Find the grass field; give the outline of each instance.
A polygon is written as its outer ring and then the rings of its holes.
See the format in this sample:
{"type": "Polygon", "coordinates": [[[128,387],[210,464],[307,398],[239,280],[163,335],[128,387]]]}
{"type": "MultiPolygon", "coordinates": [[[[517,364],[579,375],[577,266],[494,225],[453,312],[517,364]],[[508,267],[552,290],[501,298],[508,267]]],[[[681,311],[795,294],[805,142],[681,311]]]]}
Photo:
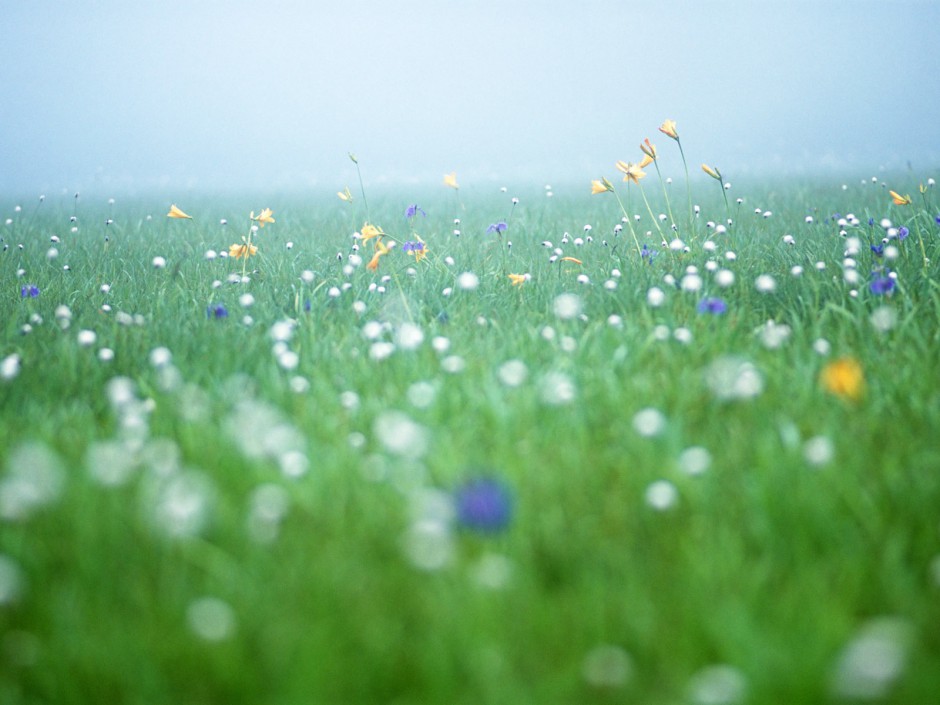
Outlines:
{"type": "Polygon", "coordinates": [[[352,188],[352,198],[173,195],[190,219],[167,217],[170,199],[61,195],[2,202],[0,272],[0,703],[254,703],[701,703],[940,702],[940,231],[935,190],[906,175],[810,185],[716,182],[700,172],[667,185],[652,177],[591,196],[589,185],[508,189],[488,184],[396,190],[352,188]],[[913,194],[912,203],[895,205],[888,190],[913,194]]]}

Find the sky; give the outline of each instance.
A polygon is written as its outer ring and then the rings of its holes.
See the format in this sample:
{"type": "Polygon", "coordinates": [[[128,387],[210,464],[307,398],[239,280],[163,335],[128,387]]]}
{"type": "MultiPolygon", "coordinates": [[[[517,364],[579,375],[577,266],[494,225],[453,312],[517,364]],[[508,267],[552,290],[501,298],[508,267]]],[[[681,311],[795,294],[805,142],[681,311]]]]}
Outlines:
{"type": "Polygon", "coordinates": [[[921,180],[940,164],[940,58],[935,47],[940,8],[938,0],[656,0],[537,1],[533,0],[368,0],[324,3],[298,0],[169,0],[151,3],[105,0],[77,2],[0,0],[0,86],[0,192],[27,195],[52,191],[104,191],[277,189],[334,191],[355,180],[352,151],[370,183],[439,183],[444,174],[455,170],[462,184],[493,181],[546,183],[616,176],[615,160],[639,161],[639,143],[650,136],[679,177],[674,147],[657,129],[665,118],[675,119],[691,167],[710,162],[731,179],[736,175],[875,174],[884,169],[909,169],[921,180]]]}

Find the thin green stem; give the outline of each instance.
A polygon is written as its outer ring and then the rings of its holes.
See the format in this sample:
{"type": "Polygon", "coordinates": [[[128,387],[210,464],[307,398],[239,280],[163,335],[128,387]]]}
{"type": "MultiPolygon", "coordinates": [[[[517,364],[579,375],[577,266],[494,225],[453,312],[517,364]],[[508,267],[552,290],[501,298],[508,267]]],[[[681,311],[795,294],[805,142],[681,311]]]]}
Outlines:
{"type": "Polygon", "coordinates": [[[642,259],[642,249],[639,244],[633,224],[632,219],[629,215],[622,202],[619,195],[616,191],[612,191],[617,201],[626,220],[637,249],[638,254],[642,259]]]}
{"type": "Polygon", "coordinates": [[[687,190],[689,213],[689,228],[693,236],[690,240],[694,239],[694,215],[691,194],[691,187],[687,163],[681,143],[680,139],[676,136],[676,142],[679,148],[684,167],[685,173],[687,190]]]}

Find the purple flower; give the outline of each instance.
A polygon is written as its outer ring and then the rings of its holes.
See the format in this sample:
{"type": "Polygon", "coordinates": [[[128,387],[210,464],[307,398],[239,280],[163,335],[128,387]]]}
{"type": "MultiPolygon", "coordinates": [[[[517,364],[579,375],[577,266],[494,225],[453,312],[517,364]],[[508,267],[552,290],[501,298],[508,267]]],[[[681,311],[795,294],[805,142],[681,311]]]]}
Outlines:
{"type": "Polygon", "coordinates": [[[512,512],[512,500],[508,489],[498,480],[484,477],[472,479],[464,483],[455,493],[455,501],[458,521],[463,527],[483,532],[496,532],[508,526],[512,512]]]}
{"type": "Polygon", "coordinates": [[[939,225],[940,225],[940,215],[937,215],[935,218],[935,223],[939,225]]]}
{"type": "Polygon", "coordinates": [[[884,253],[884,244],[879,245],[871,245],[870,248],[874,255],[878,257],[882,257],[884,253]]]}
{"type": "Polygon", "coordinates": [[[876,295],[883,295],[890,294],[895,287],[895,280],[888,276],[880,276],[871,281],[870,288],[871,292],[876,295]]]}
{"type": "Polygon", "coordinates": [[[499,222],[492,224],[487,228],[486,233],[495,233],[499,234],[507,230],[508,226],[505,221],[499,221],[499,222]]]}
{"type": "Polygon", "coordinates": [[[421,215],[426,217],[426,212],[416,204],[413,204],[408,206],[405,213],[405,217],[409,219],[415,217],[417,213],[420,213],[421,215]]]}
{"type": "Polygon", "coordinates": [[[228,312],[226,308],[223,304],[212,304],[207,307],[207,315],[209,318],[220,319],[228,317],[228,312]]]}
{"type": "Polygon", "coordinates": [[[35,298],[39,296],[40,292],[39,288],[33,284],[29,284],[21,287],[21,298],[35,298]]]}
{"type": "Polygon", "coordinates": [[[659,254],[657,250],[651,250],[647,244],[645,244],[641,250],[641,259],[645,260],[648,264],[652,264],[653,259],[659,254]]]}
{"type": "Polygon", "coordinates": [[[424,243],[420,242],[411,241],[407,241],[402,244],[402,251],[406,253],[415,253],[424,251],[424,243]]]}
{"type": "Polygon", "coordinates": [[[723,299],[715,297],[709,297],[700,301],[697,307],[697,310],[699,314],[705,313],[715,315],[720,315],[725,313],[727,309],[727,306],[723,299]]]}
{"type": "Polygon", "coordinates": [[[907,238],[909,234],[909,228],[902,226],[898,230],[898,241],[902,241],[907,238]]]}

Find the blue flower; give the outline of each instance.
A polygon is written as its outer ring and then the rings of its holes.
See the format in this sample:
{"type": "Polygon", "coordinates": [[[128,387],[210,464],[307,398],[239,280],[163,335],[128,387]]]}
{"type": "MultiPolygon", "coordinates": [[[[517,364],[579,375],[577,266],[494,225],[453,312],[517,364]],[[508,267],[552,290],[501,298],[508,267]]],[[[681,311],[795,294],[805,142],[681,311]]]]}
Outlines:
{"type": "Polygon", "coordinates": [[[492,224],[487,228],[486,233],[495,233],[499,234],[507,230],[508,226],[505,221],[499,221],[499,222],[492,224]]]}
{"type": "Polygon", "coordinates": [[[415,217],[417,213],[420,213],[421,215],[426,217],[426,212],[416,204],[413,204],[408,206],[405,212],[405,217],[409,219],[415,217]]]}
{"type": "Polygon", "coordinates": [[[402,251],[406,253],[415,253],[424,251],[425,246],[423,242],[407,241],[402,244],[402,251]]]}
{"type": "Polygon", "coordinates": [[[871,281],[870,288],[871,292],[876,295],[883,295],[890,294],[894,289],[896,284],[894,279],[888,276],[880,276],[871,281]]]}
{"type": "Polygon", "coordinates": [[[868,221],[868,225],[871,226],[875,225],[874,224],[874,219],[873,217],[869,217],[868,221]]]}
{"type": "Polygon", "coordinates": [[[873,253],[878,257],[882,257],[884,253],[884,243],[879,245],[871,245],[870,248],[873,253]]]}
{"type": "Polygon", "coordinates": [[[905,226],[901,226],[898,230],[898,241],[902,241],[908,237],[909,233],[909,229],[905,226]]]}
{"type": "Polygon", "coordinates": [[[39,288],[33,284],[29,284],[21,287],[21,297],[24,298],[28,297],[31,298],[35,298],[39,296],[40,292],[39,288]]]}
{"type": "Polygon", "coordinates": [[[467,528],[484,532],[495,532],[507,527],[511,520],[512,508],[512,497],[505,485],[496,479],[483,477],[472,479],[466,482],[456,491],[455,498],[458,523],[467,528]]]}
{"type": "Polygon", "coordinates": [[[647,244],[645,244],[641,250],[641,259],[646,260],[648,264],[652,264],[653,259],[659,254],[657,250],[651,250],[647,244]]]}
{"type": "Polygon", "coordinates": [[[939,226],[940,224],[940,215],[937,215],[935,218],[935,224],[936,222],[939,226]]]}
{"type": "Polygon", "coordinates": [[[727,309],[727,306],[723,299],[715,297],[709,297],[700,301],[697,307],[698,314],[706,313],[714,315],[720,315],[725,313],[727,309]]]}
{"type": "Polygon", "coordinates": [[[228,317],[228,312],[226,308],[223,304],[212,304],[207,307],[207,315],[209,318],[220,319],[228,317]]]}

